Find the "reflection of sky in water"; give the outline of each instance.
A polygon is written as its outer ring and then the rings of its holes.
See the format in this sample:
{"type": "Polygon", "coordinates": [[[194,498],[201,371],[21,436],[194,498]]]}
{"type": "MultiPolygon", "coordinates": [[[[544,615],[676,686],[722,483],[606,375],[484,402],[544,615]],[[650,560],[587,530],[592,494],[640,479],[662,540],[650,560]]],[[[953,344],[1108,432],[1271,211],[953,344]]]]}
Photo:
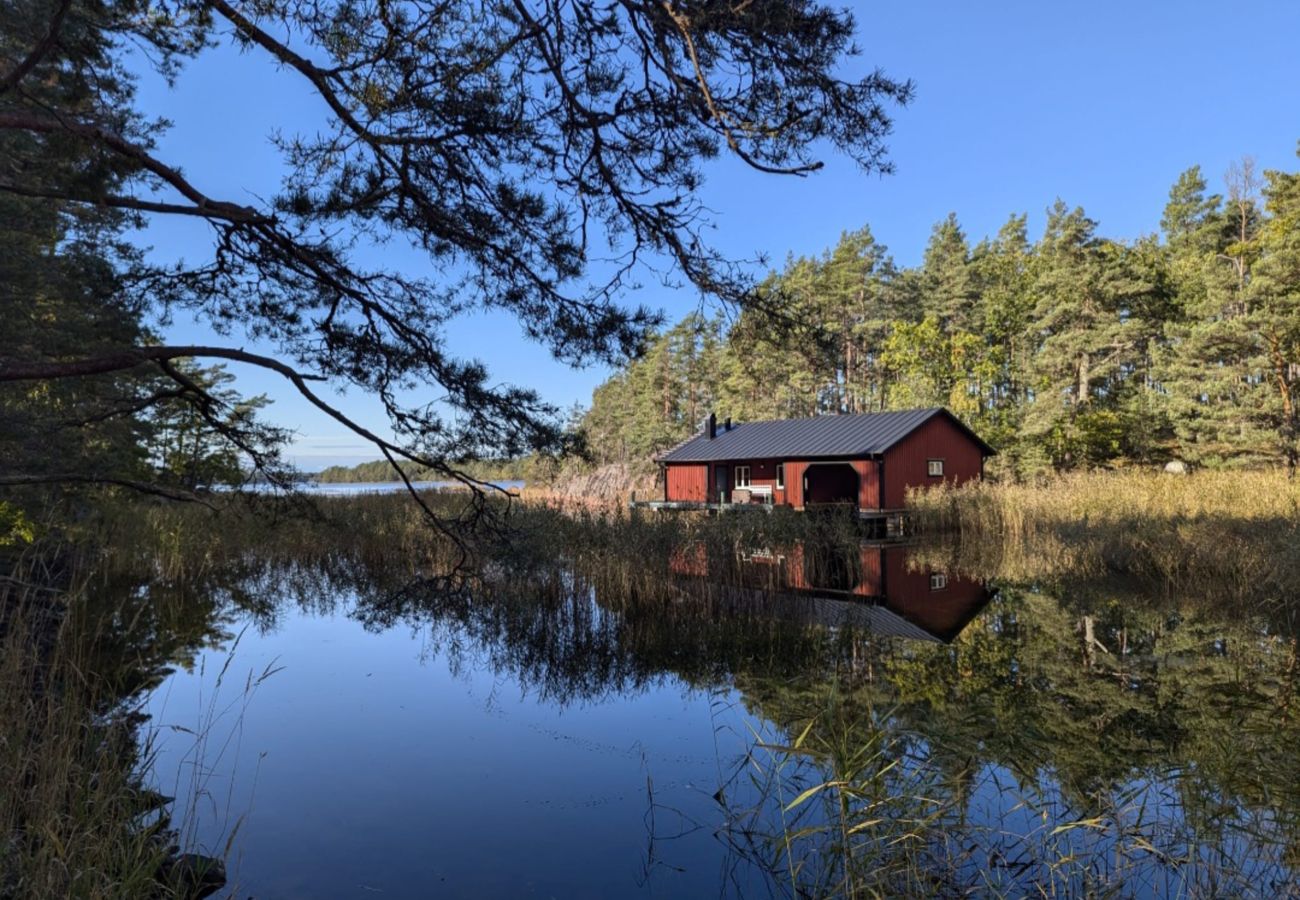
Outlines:
{"type": "MultiPolygon", "coordinates": [[[[194,744],[188,734],[167,732],[165,726],[201,727],[208,709],[224,710],[209,729],[207,793],[198,806],[197,838],[218,849],[237,817],[245,812],[229,863],[235,895],[268,897],[444,896],[619,896],[640,890],[650,895],[717,893],[720,849],[707,828],[656,846],[665,861],[645,879],[649,837],[647,776],[653,780],[657,831],[662,837],[681,831],[672,808],[708,824],[719,818],[711,796],[718,782],[713,698],[669,678],[640,692],[560,708],[538,702],[511,679],[468,664],[456,676],[405,627],[372,634],[341,614],[322,618],[291,611],[273,634],[245,631],[217,693],[217,674],[230,655],[220,650],[204,654],[204,673],[179,673],[160,689],[149,708],[164,731],[155,771],[163,790],[187,796],[182,758],[194,744]],[[285,667],[261,683],[244,703],[245,681],[272,666],[285,667]]],[[[737,712],[720,712],[732,727],[717,737],[728,758],[739,752],[737,712]]]]}
{"type": "Polygon", "coordinates": [[[1089,889],[1084,881],[1075,880],[1076,893],[1091,895],[1104,883],[1121,896],[1146,898],[1231,896],[1300,897],[1300,887],[1290,885],[1277,866],[1277,845],[1251,841],[1251,829],[1264,836],[1277,824],[1270,817],[1254,820],[1224,815],[1229,832],[1221,842],[1197,841],[1184,823],[1178,788],[1179,772],[1160,772],[1119,785],[1112,796],[1119,800],[1099,816],[1089,815],[1072,806],[1050,772],[1038,772],[1035,784],[1026,784],[1005,766],[985,765],[975,774],[966,823],[987,838],[969,857],[968,865],[981,872],[985,885],[998,896],[1017,895],[1024,885],[1051,882],[1051,863],[1064,859],[1086,861],[1094,881],[1089,889]],[[1195,859],[1196,867],[1155,864],[1195,859]]]}
{"type": "MultiPolygon", "coordinates": [[[[778,661],[786,636],[847,621],[845,610],[868,610],[846,589],[829,598],[809,592],[766,594],[743,588],[718,617],[664,621],[642,608],[623,631],[622,614],[572,598],[548,609],[523,600],[501,620],[488,615],[467,631],[451,616],[369,632],[346,609],[314,615],[284,601],[270,634],[247,626],[235,648],[205,652],[200,669],[173,675],[150,700],[160,746],[155,771],[161,790],[178,795],[176,819],[185,820],[194,738],[173,726],[206,732],[201,755],[207,767],[191,820],[196,844],[218,854],[233,830],[232,896],[291,897],[443,896],[460,897],[784,894],[787,888],[729,853],[714,792],[724,782],[734,812],[757,800],[731,775],[755,737],[787,739],[757,715],[788,682],[796,695],[811,688],[775,671],[821,673],[828,659],[815,650],[789,671],[778,661]],[[699,690],[673,672],[741,672],[747,692],[699,690]],[[277,670],[245,697],[245,685],[277,666],[277,670]],[[772,630],[746,628],[746,609],[772,630]]],[[[1004,721],[967,705],[980,695],[959,700],[945,718],[913,700],[908,714],[885,719],[908,754],[893,789],[923,793],[947,803],[931,854],[962,883],[1015,895],[1058,876],[1050,866],[1066,858],[1077,872],[1054,886],[1082,896],[1097,887],[1082,872],[1126,896],[1207,895],[1290,896],[1274,836],[1284,832],[1267,812],[1246,812],[1235,797],[1211,797],[1214,826],[1191,847],[1182,804],[1196,776],[1149,749],[1131,769],[1122,734],[1103,757],[1127,777],[1104,787],[1103,810],[1079,808],[1080,794],[1062,790],[1048,760],[1072,751],[1049,734],[1015,732],[1016,710],[1004,721]],[[940,747],[945,726],[996,739],[1002,749],[940,747]],[[932,781],[970,767],[962,788],[932,781]],[[1188,854],[1200,863],[1193,871],[1165,863],[1188,854]]],[[[858,578],[886,575],[877,650],[881,665],[948,659],[959,648],[894,636],[924,624],[941,630],[985,607],[985,589],[954,576],[933,592],[925,570],[909,573],[884,557],[876,565],[864,544],[858,578]]],[[[1031,655],[1022,681],[1020,658],[993,654],[963,676],[986,682],[1029,722],[1063,703],[1030,650],[1073,653],[1069,618],[1053,620],[1037,594],[1032,602],[997,602],[969,628],[1031,655]]],[[[1177,652],[1143,678],[1174,691],[1177,652]]],[[[1056,676],[1081,672],[1079,660],[1053,657],[1056,676]]],[[[782,577],[798,582],[815,569],[787,567],[782,577]]],[[[780,820],[780,803],[768,799],[769,823],[780,820]]]]}

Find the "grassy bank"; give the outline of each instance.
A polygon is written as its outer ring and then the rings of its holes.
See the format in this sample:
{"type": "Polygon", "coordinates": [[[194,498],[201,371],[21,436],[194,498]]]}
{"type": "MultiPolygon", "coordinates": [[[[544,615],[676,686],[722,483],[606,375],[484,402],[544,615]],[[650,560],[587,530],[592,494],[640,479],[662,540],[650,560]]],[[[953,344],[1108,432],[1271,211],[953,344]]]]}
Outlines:
{"type": "MultiPolygon", "coordinates": [[[[107,636],[87,620],[88,609],[76,599],[87,586],[74,580],[58,590],[29,579],[59,557],[61,548],[44,547],[14,567],[0,585],[0,773],[0,897],[146,898],[191,896],[190,892],[161,882],[173,856],[164,799],[146,789],[141,778],[149,760],[129,695],[121,692],[127,680],[104,668],[94,645],[107,636]]],[[[107,606],[93,615],[111,617],[118,611],[107,606]]]]}
{"type": "Polygon", "coordinates": [[[192,847],[172,815],[176,804],[150,788],[152,725],[140,711],[148,695],[177,664],[188,665],[203,646],[211,646],[222,634],[215,607],[202,608],[189,601],[162,569],[169,532],[155,516],[166,515],[172,538],[177,534],[177,516],[194,513],[134,502],[109,506],[73,526],[62,516],[34,525],[29,540],[9,542],[0,555],[0,823],[0,898],[191,898],[209,895],[224,879],[221,860],[189,852],[214,849],[192,847]]]}
{"type": "MultiPolygon", "coordinates": [[[[1031,484],[987,483],[914,493],[915,524],[927,553],[943,558],[935,562],[979,578],[1023,582],[1067,576],[1077,580],[1116,576],[1144,581],[1149,589],[1195,595],[1230,593],[1243,599],[1293,597],[1300,579],[1300,486],[1280,472],[1201,472],[1186,477],[1144,472],[1077,474],[1031,484]]],[[[734,559],[740,550],[801,544],[810,552],[832,554],[853,546],[861,537],[848,520],[829,520],[779,509],[770,514],[713,517],[629,512],[626,503],[527,491],[520,501],[492,500],[504,529],[470,543],[476,564],[484,564],[497,583],[570,573],[640,596],[668,596],[678,588],[663,577],[684,547],[696,548],[716,563],[734,559]]],[[[407,496],[371,494],[322,499],[314,517],[266,515],[264,510],[237,508],[224,512],[239,524],[214,528],[215,515],[204,509],[156,506],[105,525],[117,536],[119,547],[140,546],[165,576],[194,578],[209,568],[240,562],[250,546],[257,546],[258,565],[310,563],[344,570],[357,564],[391,583],[447,573],[460,549],[433,529],[407,496]]],[[[437,492],[428,495],[439,513],[452,517],[469,501],[465,494],[437,492]]],[[[735,574],[724,569],[709,574],[722,588],[735,574]]],[[[471,588],[482,592],[486,586],[471,572],[471,588]]]]}

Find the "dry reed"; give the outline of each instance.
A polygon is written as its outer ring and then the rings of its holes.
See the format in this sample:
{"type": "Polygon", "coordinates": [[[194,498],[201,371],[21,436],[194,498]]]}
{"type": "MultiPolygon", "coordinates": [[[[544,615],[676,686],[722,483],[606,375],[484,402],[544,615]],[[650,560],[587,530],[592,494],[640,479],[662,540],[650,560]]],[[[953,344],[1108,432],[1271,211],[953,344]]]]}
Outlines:
{"type": "Polygon", "coordinates": [[[1073,474],[1035,483],[983,483],[911,493],[915,528],[924,536],[954,538],[960,544],[961,568],[981,575],[1023,581],[1068,574],[1090,578],[1116,572],[1144,578],[1175,590],[1207,580],[1255,592],[1292,593],[1300,581],[1300,481],[1290,480],[1281,470],[1245,472],[1201,472],[1186,477],[1138,471],[1073,474]]]}

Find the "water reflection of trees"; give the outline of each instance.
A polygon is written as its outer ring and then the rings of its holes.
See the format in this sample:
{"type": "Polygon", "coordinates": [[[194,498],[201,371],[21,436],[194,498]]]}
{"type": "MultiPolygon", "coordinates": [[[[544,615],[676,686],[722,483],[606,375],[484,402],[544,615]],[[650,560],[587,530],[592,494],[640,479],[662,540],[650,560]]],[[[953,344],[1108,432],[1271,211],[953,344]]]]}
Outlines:
{"type": "MultiPolygon", "coordinates": [[[[977,876],[1020,888],[1035,881],[1058,883],[1067,892],[1115,889],[1117,882],[1160,891],[1172,884],[1247,893],[1287,875],[1300,858],[1300,731],[1296,724],[1297,648],[1286,603],[1216,605],[1214,594],[1163,596],[1117,577],[1031,584],[1005,583],[951,643],[913,641],[876,633],[851,616],[831,620],[784,584],[776,591],[731,567],[711,578],[631,577],[612,560],[592,567],[540,553],[513,566],[498,561],[482,579],[454,592],[414,580],[418,567],[394,565],[391,557],[330,552],[296,560],[292,554],[211,569],[203,582],[169,588],[177,606],[141,615],[107,654],[184,663],[193,650],[226,634],[234,615],[251,615],[261,628],[275,628],[290,605],[315,614],[347,613],[369,629],[419,627],[453,667],[486,666],[549,703],[566,704],[634,693],[672,679],[702,690],[735,689],[746,708],[786,741],[808,729],[806,748],[881,746],[881,766],[894,759],[893,821],[906,798],[925,796],[924,832],[909,844],[909,862],[962,884],[977,876]],[[152,634],[189,634],[170,648],[152,634]]],[[[823,774],[836,766],[830,750],[805,753],[823,774]]],[[[662,566],[672,553],[666,547],[652,562],[662,566]]]]}
{"type": "MultiPolygon", "coordinates": [[[[1296,724],[1297,650],[1285,607],[1261,603],[1253,616],[1238,602],[1224,615],[1211,596],[1153,597],[1147,589],[1111,577],[1102,592],[1084,585],[1002,586],[994,599],[951,644],[914,642],[814,619],[790,594],[681,578],[658,590],[621,589],[560,570],[476,595],[434,598],[379,592],[359,596],[356,614],[371,626],[428,625],[449,655],[507,673],[548,701],[566,703],[634,691],[671,677],[700,688],[735,687],[752,713],[777,725],[788,738],[814,719],[814,735],[835,706],[835,721],[881,721],[862,712],[886,710],[891,752],[911,761],[910,778],[925,768],[928,787],[940,786],[945,815],[930,837],[962,828],[991,837],[1031,809],[1040,820],[1018,839],[959,853],[964,877],[992,865],[1006,884],[1058,879],[1069,891],[1121,883],[1245,890],[1287,877],[1300,847],[1300,732],[1296,724]]],[[[864,732],[858,744],[879,739],[864,732]]]]}
{"type": "MultiPolygon", "coordinates": [[[[1172,604],[1164,610],[1118,597],[1105,608],[1092,607],[1094,640],[1107,649],[1087,648],[1078,610],[1046,593],[1008,587],[950,647],[884,647],[865,678],[824,687],[820,701],[859,708],[888,707],[901,752],[937,771],[956,824],[981,822],[990,836],[1003,831],[1001,817],[1018,804],[1043,815],[1043,826],[1000,837],[1003,878],[1017,884],[1059,880],[1075,892],[1124,879],[1154,888],[1186,878],[1212,893],[1254,892],[1272,880],[1285,886],[1300,836],[1300,767],[1295,720],[1296,649],[1294,640],[1271,632],[1258,621],[1220,619],[1210,607],[1172,604]],[[1071,822],[1087,823],[1054,833],[1071,822]]],[[[805,686],[746,672],[738,683],[765,716],[793,730],[820,710],[805,686]]],[[[995,861],[984,851],[967,861],[984,871],[995,861]]]]}

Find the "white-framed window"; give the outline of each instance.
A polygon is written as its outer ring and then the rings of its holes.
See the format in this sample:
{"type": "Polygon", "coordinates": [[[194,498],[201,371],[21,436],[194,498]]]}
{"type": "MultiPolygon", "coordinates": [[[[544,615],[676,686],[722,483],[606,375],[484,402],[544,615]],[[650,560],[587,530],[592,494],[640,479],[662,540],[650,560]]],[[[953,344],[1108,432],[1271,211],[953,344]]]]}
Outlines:
{"type": "Polygon", "coordinates": [[[735,466],[735,488],[745,488],[749,487],[751,482],[750,475],[750,466],[735,466]]]}
{"type": "Polygon", "coordinates": [[[945,573],[931,573],[929,578],[930,586],[930,590],[935,591],[946,589],[947,584],[947,578],[945,573]]]}
{"type": "Polygon", "coordinates": [[[944,459],[929,459],[927,462],[927,472],[930,477],[942,477],[944,474],[944,459]]]}
{"type": "Polygon", "coordinates": [[[785,489],[785,472],[783,463],[777,463],[775,470],[775,485],[777,489],[785,489]]]}

